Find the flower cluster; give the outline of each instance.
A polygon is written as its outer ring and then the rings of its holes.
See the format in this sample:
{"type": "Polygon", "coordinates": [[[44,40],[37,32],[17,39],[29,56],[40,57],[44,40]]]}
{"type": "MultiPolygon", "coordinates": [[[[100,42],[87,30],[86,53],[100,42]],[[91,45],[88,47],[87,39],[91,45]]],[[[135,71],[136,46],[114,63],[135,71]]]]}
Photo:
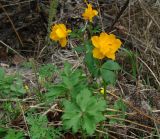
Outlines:
{"type": "Polygon", "coordinates": [[[120,47],[122,43],[119,39],[116,39],[115,35],[111,34],[103,33],[101,33],[100,36],[94,36],[91,38],[92,44],[93,44],[95,48],[93,50],[93,57],[98,59],[102,59],[106,57],[109,58],[113,60],[115,60],[115,54],[116,52],[120,47]]]}
{"type": "MultiPolygon", "coordinates": [[[[112,34],[108,34],[103,32],[103,33],[100,34],[100,36],[93,36],[91,39],[92,43],[94,46],[93,53],[93,57],[98,59],[102,59],[106,57],[111,59],[114,60],[115,60],[115,54],[116,52],[120,47],[122,43],[120,40],[115,37],[116,36],[112,34]]],[[[56,24],[53,26],[52,27],[50,35],[50,39],[54,41],[58,41],[62,47],[65,47],[67,44],[67,37],[71,30],[68,30],[64,24],[56,24]]],[[[94,16],[98,15],[98,11],[93,9],[91,4],[89,4],[85,1],[87,5],[87,7],[82,15],[85,21],[86,20],[90,20],[88,21],[92,22],[94,16]]]]}
{"type": "MultiPolygon", "coordinates": [[[[67,44],[67,37],[69,32],[70,34],[71,30],[68,30],[64,24],[54,24],[56,25],[52,26],[50,35],[50,39],[54,41],[58,41],[60,43],[61,47],[65,47],[67,44]]],[[[86,8],[84,13],[82,15],[85,20],[90,20],[88,21],[92,22],[94,15],[95,17],[98,13],[97,11],[92,9],[92,5],[91,4],[87,4],[88,8],[86,8]]]]}
{"type": "Polygon", "coordinates": [[[59,42],[62,47],[65,47],[67,43],[67,37],[69,32],[70,34],[71,30],[68,30],[64,24],[56,24],[52,27],[50,35],[50,39],[55,41],[59,41],[59,42]]]}
{"type": "Polygon", "coordinates": [[[92,7],[92,5],[91,4],[87,4],[87,7],[89,8],[86,8],[84,13],[82,15],[85,20],[90,20],[88,21],[92,22],[94,16],[98,15],[98,11],[97,10],[93,10],[92,7]]]}

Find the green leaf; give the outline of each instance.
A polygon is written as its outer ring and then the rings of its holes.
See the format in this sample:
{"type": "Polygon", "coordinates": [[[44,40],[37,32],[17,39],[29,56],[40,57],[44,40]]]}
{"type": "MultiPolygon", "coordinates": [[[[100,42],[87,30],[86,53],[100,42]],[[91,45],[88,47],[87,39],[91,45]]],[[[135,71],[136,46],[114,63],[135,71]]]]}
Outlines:
{"type": "MultiPolygon", "coordinates": [[[[0,75],[3,78],[0,78],[0,97],[6,98],[17,97],[21,96],[26,92],[24,88],[22,79],[18,76],[14,75],[15,76],[11,75],[0,75]]],[[[1,73],[3,73],[2,71],[1,73]]]]}
{"type": "Polygon", "coordinates": [[[116,75],[113,71],[107,70],[103,68],[102,70],[101,68],[101,75],[104,81],[108,84],[115,84],[116,80],[116,75]]]}
{"type": "Polygon", "coordinates": [[[54,100],[53,99],[62,95],[65,93],[66,89],[62,86],[56,85],[58,86],[54,85],[56,86],[50,86],[52,87],[48,88],[47,87],[48,91],[45,95],[48,101],[50,100],[54,100]]]}
{"type": "Polygon", "coordinates": [[[80,79],[82,75],[81,71],[77,69],[77,70],[72,73],[70,77],[70,80],[73,85],[73,86],[79,83],[80,79]]]}
{"type": "Polygon", "coordinates": [[[86,53],[85,58],[85,62],[87,66],[87,67],[91,74],[95,77],[97,77],[99,72],[99,68],[98,68],[96,59],[93,58],[93,54],[91,53],[86,53]]]}
{"type": "Polygon", "coordinates": [[[73,87],[72,81],[70,80],[71,79],[65,76],[63,77],[62,78],[63,82],[65,86],[64,87],[69,90],[71,90],[73,87]]]}
{"type": "Polygon", "coordinates": [[[64,123],[64,127],[67,129],[72,128],[73,132],[77,132],[80,126],[80,118],[81,116],[79,108],[78,109],[77,105],[73,105],[75,104],[68,101],[64,101],[65,110],[64,110],[65,112],[62,117],[64,123]]]}
{"type": "Polygon", "coordinates": [[[4,78],[5,73],[4,69],[0,68],[0,80],[3,80],[4,78]]]}
{"type": "MultiPolygon", "coordinates": [[[[125,113],[127,109],[126,105],[125,104],[122,100],[121,98],[117,100],[114,104],[114,109],[117,111],[115,111],[110,112],[112,111],[106,113],[109,115],[119,115],[119,118],[124,119],[125,119],[125,113]]],[[[124,121],[122,120],[118,120],[113,118],[111,119],[110,119],[109,123],[112,124],[117,124],[118,123],[123,124],[124,121]]]]}
{"type": "Polygon", "coordinates": [[[63,104],[65,108],[65,110],[64,111],[68,113],[69,112],[75,112],[76,113],[80,111],[80,109],[76,106],[78,105],[74,105],[76,104],[70,102],[66,100],[66,102],[65,100],[63,104]]]}
{"type": "Polygon", "coordinates": [[[81,53],[85,51],[85,50],[84,46],[80,45],[72,49],[74,50],[78,53],[81,53]]]}
{"type": "Polygon", "coordinates": [[[99,26],[97,26],[92,29],[92,34],[100,33],[101,30],[99,26]]]}
{"type": "Polygon", "coordinates": [[[15,82],[10,86],[10,90],[14,92],[15,92],[15,96],[19,96],[25,94],[23,93],[27,93],[26,92],[23,86],[23,81],[19,78],[17,78],[15,82]],[[17,92],[17,93],[16,94],[16,92],[17,92]]]}
{"type": "Polygon", "coordinates": [[[136,53],[133,52],[133,51],[125,49],[126,48],[121,49],[128,55],[129,61],[130,62],[132,66],[131,71],[132,69],[132,74],[134,78],[135,80],[137,76],[137,64],[136,60],[137,58],[136,53]]]}
{"type": "Polygon", "coordinates": [[[78,103],[80,107],[82,112],[84,112],[85,111],[87,106],[88,106],[88,104],[90,97],[91,93],[88,89],[84,89],[81,91],[82,92],[78,94],[76,99],[77,105],[78,103]],[[84,96],[85,96],[85,97],[84,98],[84,96]]]}
{"type": "Polygon", "coordinates": [[[97,77],[99,73],[100,68],[99,67],[99,61],[97,59],[93,58],[93,52],[92,54],[93,47],[90,41],[89,41],[85,43],[86,53],[85,58],[85,62],[86,64],[88,69],[92,75],[92,76],[97,77]]]}
{"type": "Polygon", "coordinates": [[[80,83],[81,72],[77,70],[73,72],[71,70],[70,73],[66,76],[67,75],[62,75],[62,79],[65,86],[63,86],[70,90],[74,87],[73,86],[80,83]]]}
{"type": "Polygon", "coordinates": [[[120,65],[118,63],[111,60],[109,60],[103,64],[101,68],[101,69],[112,70],[110,71],[114,70],[112,71],[117,71],[121,69],[120,65]]]}
{"type": "Polygon", "coordinates": [[[95,125],[94,117],[93,116],[85,115],[83,119],[83,124],[84,122],[83,129],[83,130],[87,130],[85,131],[90,135],[92,135],[94,132],[96,128],[96,123],[95,125]]]}
{"type": "Polygon", "coordinates": [[[66,88],[67,91],[65,92],[70,94],[65,94],[68,95],[66,96],[71,95],[72,100],[74,98],[75,100],[75,98],[79,92],[81,90],[87,86],[87,84],[86,77],[81,73],[83,73],[82,70],[78,69],[77,69],[73,71],[70,66],[69,68],[68,66],[67,70],[65,67],[65,70],[61,73],[61,77],[62,81],[61,83],[58,83],[65,88],[66,88]]]}
{"type": "Polygon", "coordinates": [[[85,45],[86,51],[86,53],[92,53],[93,47],[91,41],[86,41],[84,45],[85,45]]]}
{"type": "Polygon", "coordinates": [[[70,69],[72,69],[71,64],[70,64],[66,62],[65,61],[64,67],[64,71],[65,75],[68,75],[66,76],[70,75],[72,70],[70,69]]]}
{"type": "Polygon", "coordinates": [[[117,110],[121,110],[126,111],[126,106],[122,100],[123,99],[120,99],[116,101],[114,105],[114,108],[117,110]]]}
{"type": "Polygon", "coordinates": [[[82,39],[83,38],[84,30],[82,29],[73,29],[75,30],[70,33],[70,38],[82,39]]]}
{"type": "Polygon", "coordinates": [[[98,102],[94,99],[92,97],[90,101],[91,103],[89,103],[87,111],[88,113],[90,113],[90,114],[94,115],[94,114],[97,114],[97,112],[100,112],[103,111],[105,108],[106,107],[106,102],[104,100],[100,100],[98,102]],[[92,101],[92,102],[91,101],[92,101]],[[96,112],[96,113],[95,113],[96,112]]]}
{"type": "Polygon", "coordinates": [[[93,134],[96,128],[96,124],[99,122],[104,120],[105,118],[103,115],[103,111],[105,110],[106,104],[104,100],[101,100],[97,101],[97,98],[91,94],[90,90],[89,90],[86,88],[85,87],[76,97],[76,101],[68,102],[70,101],[64,101],[64,113],[62,117],[63,121],[63,124],[66,129],[68,129],[73,128],[71,129],[75,132],[77,132],[80,130],[84,131],[88,134],[90,135],[93,134]]]}
{"type": "Polygon", "coordinates": [[[55,127],[51,127],[48,125],[48,121],[46,116],[36,115],[32,116],[34,115],[30,116],[28,116],[27,119],[27,121],[30,127],[29,130],[30,134],[32,139],[48,139],[59,138],[54,128],[55,127]]]}
{"type": "Polygon", "coordinates": [[[56,69],[56,67],[52,64],[48,64],[41,66],[39,69],[39,75],[42,77],[52,77],[52,76],[54,73],[56,69]]]}
{"type": "MultiPolygon", "coordinates": [[[[74,133],[77,132],[80,127],[80,119],[81,121],[80,117],[81,117],[80,113],[78,113],[71,118],[67,120],[64,120],[64,124],[66,127],[66,129],[71,128],[72,128],[72,130],[74,133]]],[[[65,118],[65,114],[64,117],[62,118],[65,118]]]]}
{"type": "Polygon", "coordinates": [[[7,133],[7,134],[4,139],[24,139],[24,137],[23,133],[19,131],[19,132],[12,129],[10,129],[7,133]]]}
{"type": "Polygon", "coordinates": [[[4,137],[7,131],[6,129],[2,128],[0,128],[0,138],[4,137]]]}
{"type": "Polygon", "coordinates": [[[118,120],[114,119],[110,119],[109,124],[113,125],[118,123],[118,120]]]}

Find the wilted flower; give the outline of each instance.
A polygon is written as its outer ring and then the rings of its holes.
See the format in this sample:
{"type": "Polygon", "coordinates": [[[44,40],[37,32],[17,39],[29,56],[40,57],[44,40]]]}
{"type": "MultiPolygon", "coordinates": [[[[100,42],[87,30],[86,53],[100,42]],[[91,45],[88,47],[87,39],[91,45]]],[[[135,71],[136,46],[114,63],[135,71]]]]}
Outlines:
{"type": "Polygon", "coordinates": [[[116,52],[120,47],[122,43],[118,38],[117,40],[114,34],[101,33],[100,36],[94,36],[91,38],[92,44],[93,44],[95,48],[93,50],[93,57],[98,59],[102,59],[106,57],[111,59],[114,60],[115,60],[115,54],[116,52]]]}
{"type": "Polygon", "coordinates": [[[63,47],[65,47],[67,43],[67,37],[69,32],[70,34],[71,30],[68,30],[64,24],[56,24],[53,26],[52,27],[50,35],[50,39],[51,39],[55,41],[59,41],[60,45],[63,47]]]}
{"type": "Polygon", "coordinates": [[[82,15],[85,20],[90,20],[88,21],[92,22],[93,17],[97,15],[98,13],[98,11],[93,9],[92,10],[92,5],[91,4],[87,4],[87,7],[89,8],[86,8],[84,13],[82,15]]]}

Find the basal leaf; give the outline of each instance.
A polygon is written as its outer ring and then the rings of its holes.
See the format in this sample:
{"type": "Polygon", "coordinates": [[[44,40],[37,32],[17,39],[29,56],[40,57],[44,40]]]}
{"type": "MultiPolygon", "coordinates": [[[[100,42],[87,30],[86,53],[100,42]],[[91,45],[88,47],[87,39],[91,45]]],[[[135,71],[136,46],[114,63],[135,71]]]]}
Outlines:
{"type": "Polygon", "coordinates": [[[64,65],[64,71],[65,75],[69,76],[67,75],[71,74],[71,68],[72,70],[71,64],[70,64],[66,62],[64,65]]]}
{"type": "MultiPolygon", "coordinates": [[[[80,123],[81,117],[80,112],[79,114],[73,115],[71,116],[73,117],[67,120],[66,118],[64,121],[64,125],[66,128],[67,129],[72,128],[72,130],[74,133],[77,132],[80,127],[80,123]]],[[[63,118],[63,117],[62,116],[62,118],[63,118]]]]}
{"type": "Polygon", "coordinates": [[[88,105],[91,93],[88,89],[83,89],[77,96],[76,101],[78,105],[79,105],[82,111],[85,111],[87,106],[88,105]]]}
{"type": "Polygon", "coordinates": [[[76,101],[71,102],[67,101],[64,101],[64,113],[62,117],[63,121],[64,124],[67,129],[72,128],[72,130],[76,132],[80,129],[86,131],[87,134],[93,134],[96,128],[96,124],[101,121],[106,119],[104,118],[103,112],[105,109],[106,105],[104,100],[99,100],[98,102],[96,96],[92,96],[90,90],[89,90],[86,88],[85,87],[76,97],[76,101]]]}
{"type": "Polygon", "coordinates": [[[70,79],[71,78],[69,78],[65,76],[63,77],[62,77],[64,85],[66,86],[63,86],[67,89],[71,90],[73,87],[73,85],[70,79]]]}
{"type": "Polygon", "coordinates": [[[3,138],[6,139],[24,139],[24,137],[23,133],[19,131],[20,132],[13,130],[15,129],[10,129],[7,133],[7,135],[3,138]]]}
{"type": "Polygon", "coordinates": [[[93,134],[96,128],[96,123],[95,125],[94,117],[87,115],[85,115],[83,119],[83,126],[82,124],[83,131],[84,129],[87,133],[88,134],[90,135],[93,134]]]}
{"type": "Polygon", "coordinates": [[[63,95],[66,90],[63,86],[52,86],[48,88],[47,87],[48,91],[45,95],[48,100],[53,100],[53,99],[62,95],[63,95]]]}
{"type": "Polygon", "coordinates": [[[77,108],[77,104],[76,106],[75,104],[70,102],[66,100],[66,101],[63,102],[64,108],[65,108],[64,111],[68,113],[69,112],[79,112],[80,111],[78,107],[77,108]]]}

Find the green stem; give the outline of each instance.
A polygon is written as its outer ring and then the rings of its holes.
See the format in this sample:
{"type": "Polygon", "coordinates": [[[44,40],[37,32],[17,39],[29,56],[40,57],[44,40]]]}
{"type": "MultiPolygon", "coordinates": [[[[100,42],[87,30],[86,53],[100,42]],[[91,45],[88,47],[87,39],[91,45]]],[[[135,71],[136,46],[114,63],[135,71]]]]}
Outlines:
{"type": "Polygon", "coordinates": [[[39,82],[38,78],[39,80],[38,76],[37,71],[38,73],[37,69],[37,65],[34,59],[31,59],[31,60],[33,71],[34,72],[37,84],[37,90],[36,88],[38,95],[39,99],[41,100],[42,99],[41,86],[40,86],[39,82]]]}
{"type": "Polygon", "coordinates": [[[86,139],[87,138],[85,134],[86,133],[82,133],[83,139],[86,139]]]}
{"type": "Polygon", "coordinates": [[[89,35],[92,36],[92,28],[93,30],[92,26],[93,27],[91,23],[89,21],[88,26],[89,35]]]}
{"type": "Polygon", "coordinates": [[[106,90],[107,85],[105,81],[103,81],[104,94],[104,99],[106,100],[107,93],[106,90]]]}

